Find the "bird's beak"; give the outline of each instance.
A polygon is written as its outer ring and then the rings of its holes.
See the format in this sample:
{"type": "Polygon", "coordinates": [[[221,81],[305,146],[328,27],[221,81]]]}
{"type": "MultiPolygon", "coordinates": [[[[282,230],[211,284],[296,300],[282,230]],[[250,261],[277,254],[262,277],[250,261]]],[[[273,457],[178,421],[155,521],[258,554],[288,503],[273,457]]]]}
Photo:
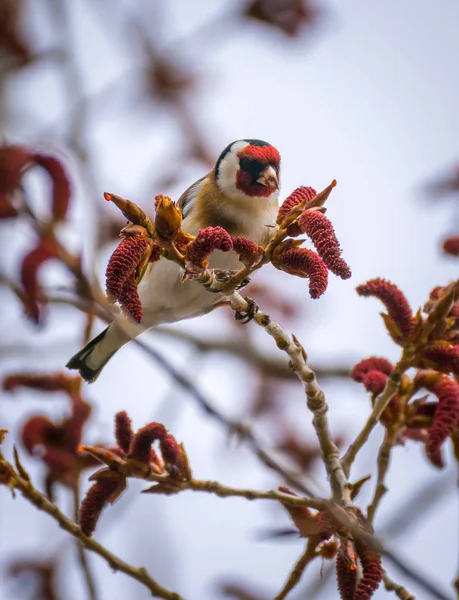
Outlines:
{"type": "Polygon", "coordinates": [[[260,177],[256,180],[258,181],[256,182],[273,189],[279,189],[279,183],[277,175],[275,170],[273,166],[269,165],[263,170],[260,177]]]}

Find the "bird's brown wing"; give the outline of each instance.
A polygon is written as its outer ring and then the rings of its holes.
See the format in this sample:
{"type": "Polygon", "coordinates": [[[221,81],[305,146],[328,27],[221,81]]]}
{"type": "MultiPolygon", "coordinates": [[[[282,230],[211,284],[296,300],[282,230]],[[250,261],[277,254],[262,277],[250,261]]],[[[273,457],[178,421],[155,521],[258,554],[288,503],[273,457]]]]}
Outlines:
{"type": "Polygon", "coordinates": [[[199,190],[204,182],[208,176],[208,174],[198,180],[194,183],[186,190],[182,194],[179,199],[177,203],[178,207],[182,210],[183,217],[186,217],[192,205],[192,201],[196,196],[199,190]]]}

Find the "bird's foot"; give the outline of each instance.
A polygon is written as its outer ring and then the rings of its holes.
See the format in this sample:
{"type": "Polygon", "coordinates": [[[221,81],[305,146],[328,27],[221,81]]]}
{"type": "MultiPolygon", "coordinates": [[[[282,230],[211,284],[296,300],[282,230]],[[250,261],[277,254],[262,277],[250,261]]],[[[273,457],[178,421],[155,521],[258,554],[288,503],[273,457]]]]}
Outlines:
{"type": "Polygon", "coordinates": [[[236,290],[238,290],[242,289],[247,286],[250,282],[250,277],[246,277],[236,288],[236,290]]]}
{"type": "Polygon", "coordinates": [[[248,304],[248,309],[245,311],[236,311],[234,316],[235,320],[240,322],[243,324],[250,322],[254,318],[256,314],[259,310],[258,306],[254,300],[248,297],[243,298],[248,304]]]}

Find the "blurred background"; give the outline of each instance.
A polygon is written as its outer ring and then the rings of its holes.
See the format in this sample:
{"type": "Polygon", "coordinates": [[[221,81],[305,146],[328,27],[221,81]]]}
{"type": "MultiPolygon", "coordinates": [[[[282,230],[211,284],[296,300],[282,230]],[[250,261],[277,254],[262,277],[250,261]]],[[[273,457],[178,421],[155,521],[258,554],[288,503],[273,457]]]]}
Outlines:
{"type": "MultiPolygon", "coordinates": [[[[208,170],[227,143],[244,137],[266,139],[282,153],[282,197],[302,183],[322,190],[334,178],[339,182],[328,203],[328,213],[354,275],[350,281],[333,278],[323,299],[311,301],[304,281],[266,267],[254,278],[251,296],[303,342],[327,396],[334,435],[343,447],[358,432],[369,413],[369,395],[346,375],[359,359],[375,354],[396,361],[400,353],[383,328],[379,302],[358,298],[354,287],[372,277],[385,277],[399,285],[415,308],[424,304],[432,288],[457,278],[458,260],[442,254],[442,239],[459,231],[458,198],[459,4],[454,0],[387,0],[383,2],[312,0],[0,0],[0,127],[3,142],[24,144],[60,157],[69,172],[73,191],[69,217],[58,233],[68,249],[82,253],[86,270],[102,278],[123,221],[115,207],[103,200],[104,190],[135,200],[151,215],[154,195],[162,192],[174,198],[208,170]]],[[[138,494],[145,486],[132,480],[125,495],[102,515],[95,537],[128,562],[148,568],[155,579],[190,599],[232,598],[266,600],[275,596],[304,548],[296,537],[268,538],[271,531],[290,527],[288,516],[278,505],[187,493],[167,498],[138,494]]],[[[301,387],[270,338],[253,325],[236,325],[230,312],[222,308],[210,315],[144,334],[143,339],[196,384],[226,416],[252,425],[263,443],[326,494],[328,487],[301,387]]],[[[130,343],[108,364],[99,380],[82,392],[94,408],[83,434],[84,443],[113,442],[113,414],[126,409],[137,428],[152,420],[162,422],[186,446],[195,477],[266,490],[283,482],[257,461],[250,449],[211,418],[147,355],[130,343]]],[[[457,472],[449,445],[444,471],[435,471],[425,458],[422,446],[410,442],[396,449],[375,531],[387,545],[446,591],[457,574],[458,538],[457,472]]],[[[0,492],[0,598],[74,600],[88,597],[77,563],[74,541],[47,516],[2,488],[0,492]]],[[[81,346],[86,316],[71,306],[47,305],[41,327],[29,322],[7,284],[1,287],[1,375],[24,371],[57,373],[81,346]]],[[[20,443],[24,422],[40,413],[57,422],[71,413],[66,395],[21,390],[1,395],[0,426],[10,430],[4,453],[10,457],[15,442],[36,484],[42,486],[48,472],[39,455],[29,456],[20,443]]],[[[0,222],[1,282],[17,280],[23,256],[36,243],[29,222],[9,219],[0,222]]],[[[122,574],[113,574],[102,560],[89,554],[99,599],[149,598],[147,590],[122,574]]],[[[291,598],[337,599],[332,564],[312,564],[291,598]]],[[[352,479],[374,473],[382,432],[379,427],[355,463],[352,479]]],[[[36,213],[46,212],[49,183],[43,174],[31,173],[24,181],[36,213]]],[[[40,277],[47,290],[63,289],[71,281],[63,266],[46,263],[40,277]]],[[[72,515],[72,495],[66,485],[55,485],[56,503],[72,515]]],[[[428,596],[389,564],[388,573],[422,600],[428,596]]],[[[366,507],[373,490],[372,482],[363,488],[358,504],[366,507]]],[[[88,487],[87,473],[82,473],[82,492],[88,487]]],[[[374,598],[389,596],[380,588],[374,598]]]]}

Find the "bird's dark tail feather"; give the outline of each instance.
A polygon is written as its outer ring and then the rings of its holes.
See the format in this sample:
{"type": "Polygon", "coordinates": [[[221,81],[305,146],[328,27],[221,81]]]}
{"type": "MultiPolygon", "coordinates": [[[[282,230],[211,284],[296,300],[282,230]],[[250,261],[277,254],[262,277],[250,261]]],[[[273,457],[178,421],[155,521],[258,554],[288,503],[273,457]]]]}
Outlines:
{"type": "Polygon", "coordinates": [[[91,383],[96,380],[104,366],[116,351],[116,350],[109,354],[104,362],[95,369],[88,367],[87,360],[98,343],[102,341],[108,331],[108,327],[104,330],[92,340],[81,350],[70,359],[66,365],[67,369],[78,370],[83,379],[91,383]]]}

